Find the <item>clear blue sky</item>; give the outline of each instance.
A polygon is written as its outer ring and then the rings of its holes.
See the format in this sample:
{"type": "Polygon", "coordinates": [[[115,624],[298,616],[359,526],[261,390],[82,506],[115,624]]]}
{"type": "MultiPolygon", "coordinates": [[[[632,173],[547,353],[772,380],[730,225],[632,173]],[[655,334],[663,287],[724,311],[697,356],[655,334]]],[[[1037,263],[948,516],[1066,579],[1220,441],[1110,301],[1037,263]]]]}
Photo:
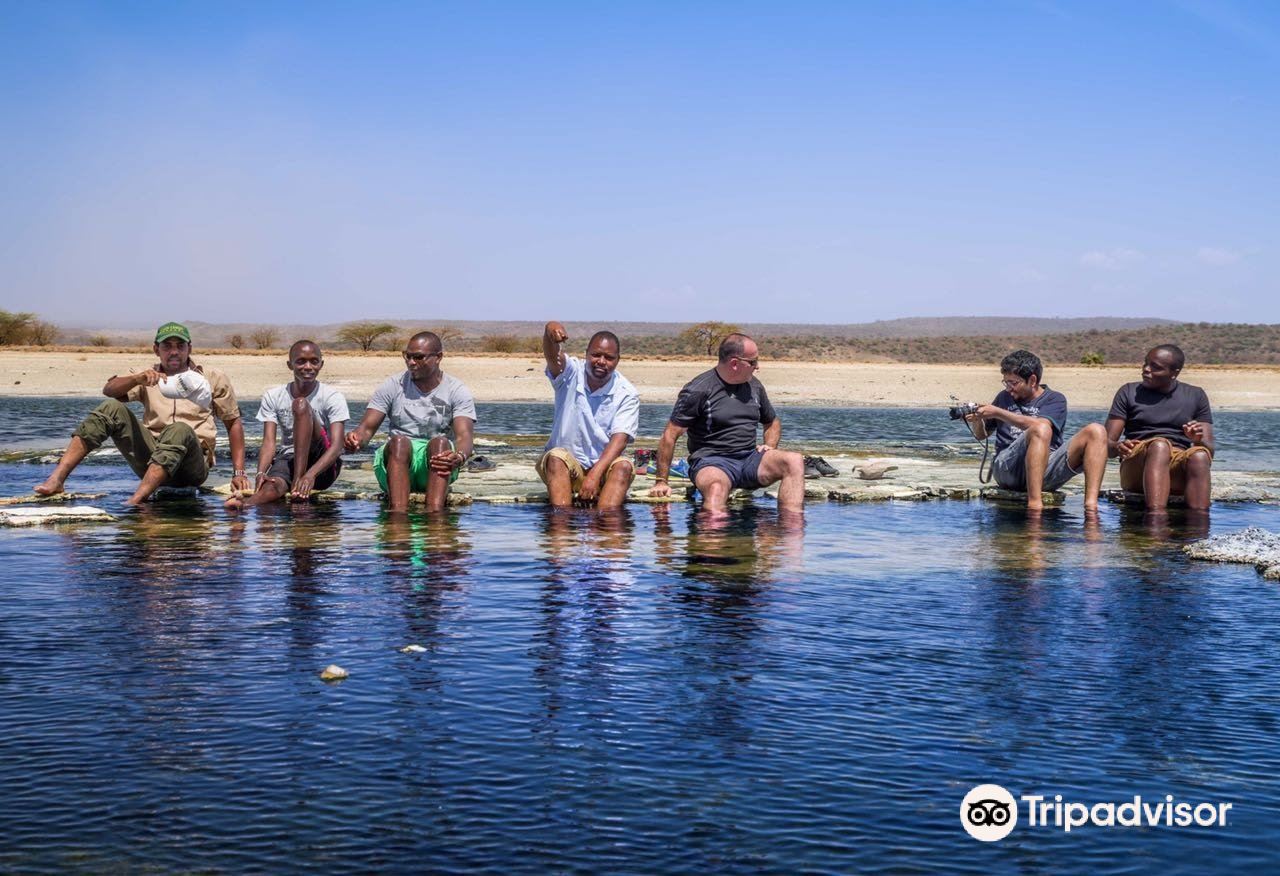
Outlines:
{"type": "Polygon", "coordinates": [[[946,314],[1186,316],[1190,320],[1280,322],[1280,3],[1183,2],[585,3],[4,3],[0,17],[0,304],[72,324],[149,323],[161,319],[329,322],[367,316],[428,319],[544,318],[836,322],[946,314]]]}

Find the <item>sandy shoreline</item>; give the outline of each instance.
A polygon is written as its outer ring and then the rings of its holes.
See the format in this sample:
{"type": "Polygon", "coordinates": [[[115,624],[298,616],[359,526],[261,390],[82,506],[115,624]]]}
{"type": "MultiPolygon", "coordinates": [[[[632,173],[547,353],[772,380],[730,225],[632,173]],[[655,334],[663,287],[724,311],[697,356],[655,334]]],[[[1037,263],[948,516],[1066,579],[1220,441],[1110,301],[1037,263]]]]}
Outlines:
{"type": "MultiPolygon", "coordinates": [[[[948,405],[951,394],[963,400],[989,401],[1000,388],[997,366],[860,363],[765,362],[759,374],[775,403],[795,405],[937,407],[948,405]]],[[[125,353],[0,351],[0,395],[30,397],[97,396],[109,376],[151,364],[149,356],[125,353]]],[[[552,394],[539,356],[515,356],[504,358],[454,356],[445,359],[444,369],[464,381],[481,402],[551,402],[552,394]]],[[[1206,389],[1215,408],[1235,410],[1280,410],[1280,369],[1260,368],[1187,368],[1182,378],[1206,389]]],[[[1046,370],[1046,383],[1066,394],[1074,407],[1107,408],[1118,385],[1141,377],[1135,365],[1108,367],[1057,367],[1046,370]]],[[[638,388],[645,403],[671,403],[683,383],[711,365],[711,361],[624,360],[621,369],[638,388]]],[[[282,357],[232,354],[204,354],[196,360],[225,371],[242,399],[257,399],[265,389],[290,379],[282,357]]],[[[323,378],[354,400],[364,401],[383,378],[403,368],[396,357],[344,355],[327,358],[323,378]]]]}

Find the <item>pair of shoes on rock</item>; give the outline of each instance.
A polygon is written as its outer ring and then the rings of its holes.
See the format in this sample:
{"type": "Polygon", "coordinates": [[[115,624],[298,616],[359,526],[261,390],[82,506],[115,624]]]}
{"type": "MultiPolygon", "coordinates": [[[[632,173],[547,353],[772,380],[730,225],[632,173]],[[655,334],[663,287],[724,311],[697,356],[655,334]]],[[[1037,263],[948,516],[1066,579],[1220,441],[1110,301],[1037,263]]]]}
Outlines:
{"type": "Polygon", "coordinates": [[[804,456],[804,475],[805,479],[815,479],[821,477],[834,477],[838,475],[838,470],[827,462],[824,458],[816,456],[804,456]]]}
{"type": "Polygon", "coordinates": [[[669,474],[677,477],[689,479],[689,467],[687,459],[681,458],[673,462],[669,469],[669,474]]]}
{"type": "Polygon", "coordinates": [[[466,468],[468,472],[474,473],[491,471],[497,468],[497,464],[487,457],[482,455],[477,455],[469,461],[466,468]]]}
{"type": "Polygon", "coordinates": [[[656,451],[652,449],[638,448],[634,452],[634,472],[638,475],[650,474],[656,471],[656,451]]]}

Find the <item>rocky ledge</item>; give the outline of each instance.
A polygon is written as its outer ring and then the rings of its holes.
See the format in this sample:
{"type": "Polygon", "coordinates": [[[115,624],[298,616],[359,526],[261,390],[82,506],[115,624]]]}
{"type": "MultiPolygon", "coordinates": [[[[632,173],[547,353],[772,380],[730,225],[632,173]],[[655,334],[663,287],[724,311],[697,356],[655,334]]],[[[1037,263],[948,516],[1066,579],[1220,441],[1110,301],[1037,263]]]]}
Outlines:
{"type": "Polygon", "coordinates": [[[1252,564],[1267,580],[1280,580],[1280,535],[1257,527],[1250,527],[1237,532],[1214,536],[1184,546],[1183,552],[1193,559],[1223,562],[1252,564]]]}

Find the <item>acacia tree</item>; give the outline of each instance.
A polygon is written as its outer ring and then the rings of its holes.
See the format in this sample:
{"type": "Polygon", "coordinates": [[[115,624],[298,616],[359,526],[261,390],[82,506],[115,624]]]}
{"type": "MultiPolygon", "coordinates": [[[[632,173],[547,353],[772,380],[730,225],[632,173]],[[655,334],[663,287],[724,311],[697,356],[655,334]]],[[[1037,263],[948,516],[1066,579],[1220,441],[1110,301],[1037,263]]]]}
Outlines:
{"type": "Polygon", "coordinates": [[[345,325],[337,332],[336,337],[340,342],[353,344],[359,346],[362,351],[368,352],[373,348],[379,338],[397,331],[393,324],[373,322],[357,322],[345,325]]]}
{"type": "Polygon", "coordinates": [[[272,349],[276,344],[279,338],[279,331],[273,328],[260,328],[250,333],[249,337],[257,349],[261,350],[272,349]]]}
{"type": "Polygon", "coordinates": [[[711,355],[727,335],[741,332],[737,325],[714,321],[707,321],[692,325],[681,333],[679,337],[686,342],[704,347],[707,355],[711,355]]]}
{"type": "Polygon", "coordinates": [[[43,321],[35,321],[29,326],[27,339],[30,344],[37,346],[46,346],[56,343],[61,333],[58,327],[51,323],[43,321]]]}
{"type": "Polygon", "coordinates": [[[245,344],[245,338],[240,334],[239,333],[228,335],[225,339],[229,346],[237,350],[242,349],[245,344]]]}
{"type": "Polygon", "coordinates": [[[12,313],[4,310],[0,310],[0,345],[11,345],[23,343],[27,338],[32,325],[36,320],[35,313],[25,312],[12,313]]]}

